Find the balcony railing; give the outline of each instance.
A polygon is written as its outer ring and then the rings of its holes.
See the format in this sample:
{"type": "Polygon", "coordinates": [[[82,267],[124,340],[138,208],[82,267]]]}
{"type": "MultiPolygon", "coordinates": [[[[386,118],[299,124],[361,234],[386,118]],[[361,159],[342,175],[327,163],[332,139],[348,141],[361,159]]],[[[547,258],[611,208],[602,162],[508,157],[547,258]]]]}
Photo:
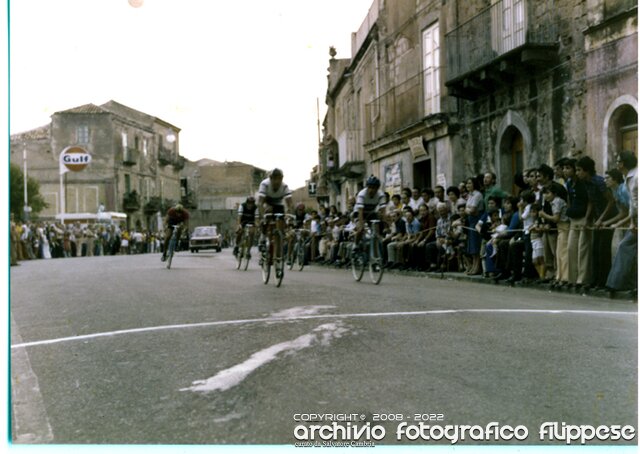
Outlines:
{"type": "Polygon", "coordinates": [[[424,73],[421,72],[392,88],[378,98],[367,104],[365,112],[366,117],[364,142],[366,143],[408,126],[419,121],[424,117],[425,107],[423,92],[423,81],[424,73]]]}
{"type": "Polygon", "coordinates": [[[173,163],[175,159],[175,155],[174,151],[164,147],[160,147],[158,150],[158,161],[161,166],[165,166],[173,163]]]}
{"type": "Polygon", "coordinates": [[[132,212],[140,210],[140,198],[138,193],[134,189],[134,191],[126,193],[123,198],[123,210],[126,212],[132,212]]]}
{"type": "Polygon", "coordinates": [[[128,148],[130,147],[123,149],[123,156],[122,161],[123,165],[131,166],[137,164],[140,152],[134,148],[128,148]]]}
{"type": "Polygon", "coordinates": [[[447,82],[451,81],[485,66],[497,59],[525,45],[553,45],[556,41],[556,28],[554,19],[554,12],[547,1],[534,0],[499,0],[479,14],[445,35],[445,41],[447,60],[447,82]]]}

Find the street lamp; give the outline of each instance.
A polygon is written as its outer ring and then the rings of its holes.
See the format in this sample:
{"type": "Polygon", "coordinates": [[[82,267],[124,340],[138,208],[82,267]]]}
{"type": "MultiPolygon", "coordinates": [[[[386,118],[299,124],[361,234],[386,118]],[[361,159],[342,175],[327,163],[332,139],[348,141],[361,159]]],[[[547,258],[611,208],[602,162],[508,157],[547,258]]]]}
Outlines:
{"type": "Polygon", "coordinates": [[[24,182],[24,205],[23,209],[24,213],[24,221],[28,221],[30,216],[31,208],[28,203],[28,186],[27,163],[27,152],[26,141],[23,145],[23,162],[24,170],[23,174],[24,182]]]}

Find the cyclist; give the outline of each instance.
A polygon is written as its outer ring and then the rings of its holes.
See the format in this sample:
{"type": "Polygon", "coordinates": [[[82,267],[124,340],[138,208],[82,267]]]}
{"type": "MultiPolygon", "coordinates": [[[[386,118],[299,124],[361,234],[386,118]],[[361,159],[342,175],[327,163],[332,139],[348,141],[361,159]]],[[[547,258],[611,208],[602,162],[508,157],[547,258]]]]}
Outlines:
{"type": "Polygon", "coordinates": [[[304,203],[298,203],[295,208],[294,214],[295,218],[290,226],[291,226],[291,230],[287,233],[288,245],[288,261],[292,260],[293,249],[293,245],[296,238],[295,229],[303,229],[307,221],[310,220],[310,216],[306,214],[305,207],[304,203]]]}
{"type": "Polygon", "coordinates": [[[385,217],[385,211],[387,202],[385,194],[380,190],[381,182],[377,177],[371,175],[366,182],[366,187],[359,192],[356,197],[356,202],[354,208],[354,213],[357,213],[358,218],[355,236],[356,241],[356,245],[359,245],[363,233],[365,221],[378,220],[383,221],[385,217]]]}
{"type": "Polygon", "coordinates": [[[178,203],[175,206],[169,209],[165,218],[165,223],[166,225],[163,252],[161,260],[165,261],[167,257],[167,253],[170,241],[174,228],[180,224],[183,226],[178,227],[177,236],[178,241],[176,247],[178,245],[184,228],[188,228],[189,212],[184,208],[182,204],[178,203]]]}
{"type": "MultiPolygon", "coordinates": [[[[255,220],[257,208],[255,197],[250,196],[241,204],[238,209],[236,236],[235,246],[233,252],[234,256],[238,254],[239,246],[242,240],[243,229],[248,224],[255,224],[255,220]]],[[[253,229],[249,233],[249,251],[247,251],[248,257],[250,259],[250,249],[253,242],[253,229]]]]}
{"type": "MultiPolygon", "coordinates": [[[[278,168],[274,168],[270,173],[269,177],[263,180],[260,185],[258,192],[258,201],[259,217],[258,221],[261,227],[262,236],[260,240],[260,250],[263,251],[266,240],[267,229],[268,223],[260,223],[265,214],[284,214],[286,205],[286,211],[293,211],[292,197],[292,193],[286,184],[283,183],[283,172],[278,168]]],[[[282,225],[277,227],[282,229],[282,225]]]]}

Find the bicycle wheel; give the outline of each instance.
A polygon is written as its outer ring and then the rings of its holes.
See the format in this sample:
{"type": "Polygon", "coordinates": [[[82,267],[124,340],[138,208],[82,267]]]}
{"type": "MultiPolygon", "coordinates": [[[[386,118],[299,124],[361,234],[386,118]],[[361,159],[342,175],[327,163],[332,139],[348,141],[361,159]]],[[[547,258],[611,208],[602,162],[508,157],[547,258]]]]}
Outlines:
{"type": "Polygon", "coordinates": [[[352,273],[355,280],[359,282],[362,278],[364,273],[365,266],[365,262],[362,251],[357,251],[357,252],[352,249],[351,254],[351,263],[352,273]]]}
{"type": "Polygon", "coordinates": [[[237,260],[237,270],[240,270],[243,260],[245,253],[245,246],[244,241],[243,241],[238,249],[236,258],[237,260]]]}
{"type": "Polygon", "coordinates": [[[304,242],[300,241],[297,246],[297,250],[293,252],[297,252],[298,271],[302,271],[305,265],[305,251],[304,242]]]}
{"type": "Polygon", "coordinates": [[[291,270],[293,269],[295,262],[297,258],[297,253],[299,246],[297,242],[295,242],[293,246],[293,249],[291,255],[287,254],[288,269],[291,270]]]}
{"type": "Polygon", "coordinates": [[[371,280],[375,285],[379,284],[382,278],[384,272],[384,268],[382,262],[382,243],[379,237],[375,236],[370,240],[369,261],[369,272],[371,280]]]}
{"type": "Polygon", "coordinates": [[[265,245],[265,252],[261,252],[261,260],[262,278],[265,285],[269,283],[271,265],[270,263],[271,259],[270,254],[270,249],[271,245],[268,241],[265,245]]]}
{"type": "Polygon", "coordinates": [[[172,237],[169,244],[169,248],[167,256],[167,269],[170,269],[175,249],[175,245],[176,241],[175,239],[175,235],[172,235],[172,237]]]}
{"type": "Polygon", "coordinates": [[[243,249],[244,270],[245,272],[248,268],[250,259],[250,245],[247,240],[243,249]]]}
{"type": "Polygon", "coordinates": [[[284,239],[282,233],[278,231],[277,238],[276,245],[274,245],[274,251],[278,251],[274,258],[274,266],[276,281],[276,286],[279,287],[281,286],[284,275],[285,268],[284,247],[283,243],[284,239]]]}

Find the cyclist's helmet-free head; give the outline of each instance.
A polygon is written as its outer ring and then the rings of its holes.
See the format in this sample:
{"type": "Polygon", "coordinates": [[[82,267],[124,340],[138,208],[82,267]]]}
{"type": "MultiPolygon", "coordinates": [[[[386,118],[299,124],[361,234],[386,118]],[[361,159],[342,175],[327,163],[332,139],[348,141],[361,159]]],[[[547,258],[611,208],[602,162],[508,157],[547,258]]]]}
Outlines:
{"type": "Polygon", "coordinates": [[[255,197],[253,196],[249,196],[248,198],[247,196],[246,203],[249,204],[254,204],[255,202],[255,197]]]}
{"type": "Polygon", "coordinates": [[[274,168],[270,173],[270,178],[282,178],[283,176],[283,172],[282,170],[278,168],[274,168]]]}
{"type": "Polygon", "coordinates": [[[182,204],[178,203],[174,206],[174,209],[177,211],[183,211],[184,208],[182,204]]]}
{"type": "Polygon", "coordinates": [[[305,210],[305,206],[304,203],[298,203],[296,206],[296,210],[304,211],[305,210]]]}
{"type": "Polygon", "coordinates": [[[378,188],[381,186],[381,183],[379,179],[373,175],[372,175],[367,179],[366,184],[367,187],[378,188]]]}

